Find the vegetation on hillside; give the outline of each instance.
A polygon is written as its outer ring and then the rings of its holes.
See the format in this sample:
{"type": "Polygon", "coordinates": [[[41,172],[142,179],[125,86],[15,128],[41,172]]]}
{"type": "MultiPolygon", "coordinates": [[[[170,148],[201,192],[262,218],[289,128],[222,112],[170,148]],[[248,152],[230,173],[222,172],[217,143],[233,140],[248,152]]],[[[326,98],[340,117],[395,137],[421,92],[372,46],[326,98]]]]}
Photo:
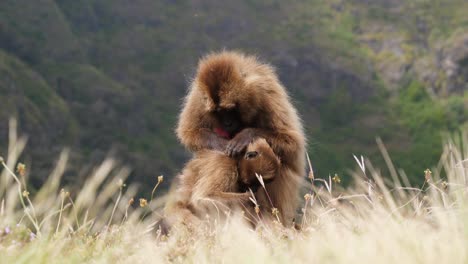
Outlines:
{"type": "MultiPolygon", "coordinates": [[[[323,0],[282,2],[277,0],[224,2],[214,1],[105,1],[87,0],[78,2],[67,0],[33,2],[7,0],[0,2],[0,98],[2,102],[1,121],[16,116],[22,129],[31,138],[24,159],[34,161],[32,183],[37,188],[48,174],[51,163],[50,156],[57,157],[65,146],[71,147],[70,165],[65,174],[65,182],[82,182],[90,170],[82,164],[98,163],[110,156],[131,167],[131,179],[139,182],[149,191],[154,176],[164,174],[169,179],[175,175],[189,155],[178,143],[173,131],[182,100],[199,58],[210,51],[228,48],[256,54],[263,60],[273,64],[292,97],[303,118],[309,140],[309,151],[317,172],[323,175],[338,173],[347,184],[350,180],[348,170],[353,169],[352,154],[363,154],[373,158],[377,167],[385,168],[384,159],[377,158],[379,151],[374,139],[380,136],[394,159],[397,168],[405,168],[411,181],[417,184],[420,171],[436,163],[442,148],[442,134],[459,130],[466,122],[468,73],[468,48],[465,43],[468,38],[468,4],[463,0],[417,0],[413,1],[385,0],[370,1],[364,0],[323,0]]],[[[0,152],[5,153],[7,122],[0,122],[0,152]]],[[[170,180],[161,187],[167,188],[170,180]]]]}

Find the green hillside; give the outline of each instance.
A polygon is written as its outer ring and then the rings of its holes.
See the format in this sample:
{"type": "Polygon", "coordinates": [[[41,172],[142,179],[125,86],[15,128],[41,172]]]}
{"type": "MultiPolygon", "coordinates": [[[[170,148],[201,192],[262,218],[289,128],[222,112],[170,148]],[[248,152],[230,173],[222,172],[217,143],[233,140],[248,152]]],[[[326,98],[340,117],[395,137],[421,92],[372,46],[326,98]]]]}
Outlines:
{"type": "MultiPolygon", "coordinates": [[[[180,145],[174,135],[174,129],[182,98],[193,75],[197,60],[211,50],[236,49],[255,54],[274,65],[300,112],[306,128],[309,141],[309,152],[317,174],[324,176],[339,172],[347,183],[347,169],[355,166],[352,154],[368,156],[380,166],[385,167],[375,142],[376,137],[382,138],[398,168],[403,168],[414,182],[420,182],[424,169],[437,164],[444,132],[455,132],[467,122],[468,102],[468,21],[468,3],[463,0],[377,0],[249,1],[185,1],[61,0],[25,1],[3,0],[0,5],[0,97],[2,104],[0,124],[0,152],[6,153],[8,117],[19,117],[21,131],[29,135],[29,143],[24,160],[31,160],[36,174],[31,176],[36,183],[49,173],[41,170],[64,146],[70,146],[73,152],[69,174],[85,170],[82,165],[100,161],[110,154],[133,168],[132,180],[141,182],[143,186],[152,186],[156,176],[162,174],[169,178],[175,175],[189,155],[180,145]]],[[[67,182],[76,182],[82,179],[66,178],[67,182]]]]}

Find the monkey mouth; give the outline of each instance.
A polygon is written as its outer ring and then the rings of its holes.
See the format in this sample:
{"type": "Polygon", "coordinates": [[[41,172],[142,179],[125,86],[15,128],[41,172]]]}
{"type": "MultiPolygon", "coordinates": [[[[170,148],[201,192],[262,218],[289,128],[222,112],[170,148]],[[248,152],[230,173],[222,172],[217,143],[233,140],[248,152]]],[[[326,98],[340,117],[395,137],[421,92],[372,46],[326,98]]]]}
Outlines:
{"type": "Polygon", "coordinates": [[[218,128],[220,127],[216,128],[215,127],[214,131],[217,135],[224,138],[229,139],[231,138],[230,134],[225,130],[222,128],[218,128]]]}

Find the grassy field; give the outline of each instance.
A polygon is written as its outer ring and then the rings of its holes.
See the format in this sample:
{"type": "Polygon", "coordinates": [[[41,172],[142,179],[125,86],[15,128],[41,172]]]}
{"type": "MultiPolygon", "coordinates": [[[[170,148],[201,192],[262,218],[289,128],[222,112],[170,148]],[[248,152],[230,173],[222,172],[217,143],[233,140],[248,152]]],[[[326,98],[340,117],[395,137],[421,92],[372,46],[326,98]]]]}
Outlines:
{"type": "MultiPolygon", "coordinates": [[[[421,184],[419,188],[410,187],[404,172],[394,168],[382,142],[377,140],[383,156],[387,163],[390,175],[381,175],[366,157],[354,156],[359,169],[352,173],[355,178],[352,185],[346,188],[341,187],[339,177],[309,174],[302,195],[302,212],[296,223],[302,227],[300,231],[275,223],[270,225],[262,224],[254,231],[243,224],[242,215],[234,215],[226,222],[217,221],[216,217],[207,218],[206,225],[196,228],[179,227],[166,237],[153,227],[166,198],[140,197],[135,186],[125,184],[125,179],[129,172],[128,168],[119,168],[112,159],[105,161],[91,173],[83,186],[78,189],[59,186],[60,179],[67,164],[68,154],[65,150],[41,189],[33,191],[27,188],[27,177],[34,172],[18,161],[27,139],[17,135],[15,121],[10,124],[9,149],[1,161],[3,169],[0,180],[0,263],[157,263],[161,262],[206,263],[466,263],[468,259],[468,231],[467,178],[468,170],[466,166],[468,135],[459,136],[457,140],[447,140],[439,163],[426,170],[421,169],[421,184]]],[[[155,177],[155,197],[158,197],[157,185],[164,179],[155,177]]]]}

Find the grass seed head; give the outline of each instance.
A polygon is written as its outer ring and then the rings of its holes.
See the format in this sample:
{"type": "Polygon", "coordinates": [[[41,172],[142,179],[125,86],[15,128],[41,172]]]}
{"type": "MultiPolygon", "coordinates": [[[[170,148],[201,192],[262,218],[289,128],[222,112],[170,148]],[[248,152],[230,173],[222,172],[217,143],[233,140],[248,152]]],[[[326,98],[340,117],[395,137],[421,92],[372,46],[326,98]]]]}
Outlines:
{"type": "Polygon", "coordinates": [[[431,181],[431,177],[432,173],[430,169],[427,169],[424,171],[425,175],[425,180],[426,182],[430,182],[431,181]]]}
{"type": "Polygon", "coordinates": [[[19,175],[24,177],[26,169],[26,165],[22,163],[18,163],[17,166],[16,171],[17,169],[17,172],[19,175]]]}
{"type": "Polygon", "coordinates": [[[123,188],[127,186],[126,185],[122,179],[119,179],[117,183],[119,187],[119,188],[123,188]]]}
{"type": "Polygon", "coordinates": [[[262,176],[256,173],[255,174],[255,175],[258,180],[263,188],[265,188],[265,184],[262,176]]]}
{"type": "Polygon", "coordinates": [[[146,206],[148,205],[146,204],[148,204],[146,199],[142,198],[139,199],[140,204],[140,208],[141,206],[142,208],[146,206]]]}
{"type": "Polygon", "coordinates": [[[61,189],[60,194],[62,198],[63,199],[64,199],[70,195],[70,193],[69,192],[64,190],[65,189],[61,189]]]}
{"type": "Polygon", "coordinates": [[[448,189],[448,185],[447,181],[443,181],[441,184],[443,189],[446,190],[448,189]]]}
{"type": "Polygon", "coordinates": [[[338,174],[335,173],[334,177],[332,178],[333,182],[337,184],[341,183],[341,179],[338,174]]]}
{"type": "Polygon", "coordinates": [[[258,204],[257,206],[256,204],[255,209],[256,214],[259,214],[260,213],[260,209],[258,204]]]}
{"type": "Polygon", "coordinates": [[[273,207],[272,209],[272,213],[274,216],[278,216],[279,212],[279,210],[277,208],[273,207]]]}

